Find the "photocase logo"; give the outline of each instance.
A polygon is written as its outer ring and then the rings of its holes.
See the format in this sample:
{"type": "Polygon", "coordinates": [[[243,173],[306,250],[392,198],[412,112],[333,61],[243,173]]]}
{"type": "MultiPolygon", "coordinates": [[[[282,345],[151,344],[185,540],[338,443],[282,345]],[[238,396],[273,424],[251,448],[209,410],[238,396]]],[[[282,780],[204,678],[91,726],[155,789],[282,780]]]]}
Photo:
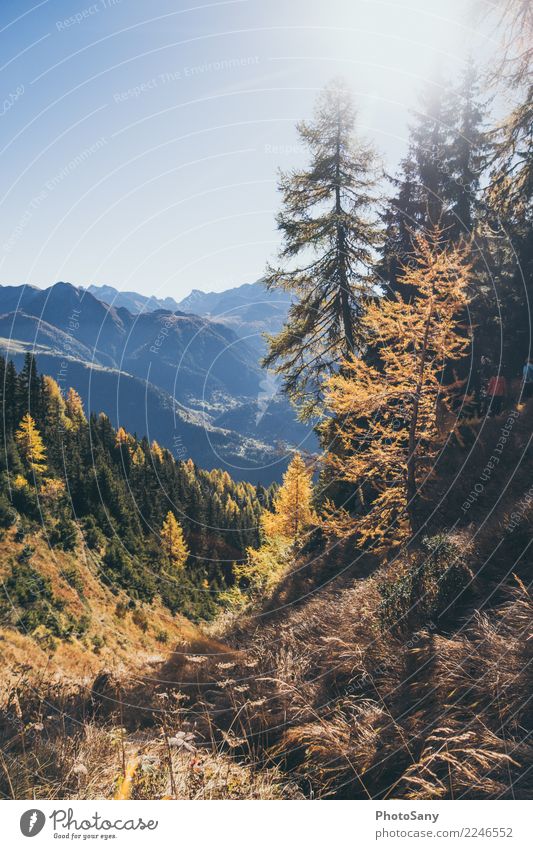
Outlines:
{"type": "Polygon", "coordinates": [[[20,828],[23,835],[27,837],[32,837],[40,833],[44,826],[46,821],[45,813],[37,809],[30,809],[22,814],[20,821],[20,828]]]}

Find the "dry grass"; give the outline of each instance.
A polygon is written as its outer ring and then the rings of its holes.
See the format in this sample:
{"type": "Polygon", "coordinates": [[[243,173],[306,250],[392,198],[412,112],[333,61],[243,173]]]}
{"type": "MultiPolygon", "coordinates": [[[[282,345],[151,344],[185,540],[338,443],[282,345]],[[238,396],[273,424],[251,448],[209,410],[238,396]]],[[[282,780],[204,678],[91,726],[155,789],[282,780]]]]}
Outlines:
{"type": "Polygon", "coordinates": [[[129,600],[124,592],[108,585],[103,577],[99,558],[81,545],[75,553],[67,553],[49,548],[42,532],[28,534],[22,542],[16,542],[14,528],[3,532],[0,538],[0,581],[4,580],[15,560],[27,543],[35,550],[30,565],[51,581],[55,596],[65,603],[65,612],[77,618],[88,614],[90,621],[88,631],[81,639],[55,640],[53,645],[10,627],[0,627],[0,661],[4,670],[0,695],[0,705],[8,688],[16,684],[20,667],[31,667],[31,675],[37,682],[42,681],[90,686],[96,675],[104,668],[121,675],[162,661],[168,655],[168,649],[164,649],[158,638],[164,632],[170,646],[182,638],[192,639],[198,631],[196,627],[182,617],[172,615],[170,611],[157,601],[150,606],[138,604],[136,612],[127,607],[129,600]],[[140,610],[149,617],[149,625],[146,631],[136,623],[136,614],[140,610]],[[70,572],[77,572],[83,592],[70,585],[66,577],[70,572]]]}
{"type": "MultiPolygon", "coordinates": [[[[398,558],[377,568],[375,559],[345,550],[316,560],[310,571],[304,563],[285,581],[262,614],[230,628],[225,640],[238,653],[225,664],[206,650],[180,666],[177,684],[188,696],[188,708],[201,727],[204,720],[220,741],[230,728],[238,734],[244,756],[274,760],[315,797],[356,798],[533,798],[532,694],[533,602],[530,591],[533,576],[529,547],[533,532],[533,504],[524,505],[523,495],[530,485],[530,473],[519,457],[527,446],[533,422],[533,410],[527,407],[513,426],[498,470],[485,485],[482,497],[445,538],[465,559],[465,567],[450,604],[441,598],[432,618],[423,619],[424,603],[407,627],[382,629],[380,583],[399,581],[408,567],[398,558]],[[519,527],[509,533],[509,518],[519,510],[519,527]],[[338,562],[349,564],[354,554],[354,563],[339,574],[338,562]]],[[[500,436],[504,420],[490,421],[467,463],[467,481],[458,483],[458,491],[469,494],[500,436]]],[[[464,462],[464,448],[450,451],[448,476],[439,482],[442,492],[464,462]]],[[[429,528],[451,523],[450,502],[445,500],[430,518],[429,528]]],[[[172,665],[165,666],[160,677],[173,681],[172,665]]]]}
{"type": "Polygon", "coordinates": [[[33,799],[264,799],[304,798],[296,784],[285,776],[275,766],[258,768],[232,755],[227,746],[205,738],[180,719],[179,697],[169,706],[168,700],[160,696],[156,722],[149,729],[130,731],[115,720],[102,722],[88,716],[86,701],[79,692],[68,695],[58,690],[36,693],[32,688],[30,698],[25,700],[12,693],[9,705],[3,712],[3,743],[0,758],[0,791],[2,798],[33,799]]]}
{"type": "MultiPolygon", "coordinates": [[[[100,675],[90,666],[85,686],[73,686],[73,676],[54,678],[46,664],[39,669],[11,665],[12,672],[1,715],[2,750],[0,790],[6,798],[243,798],[533,798],[532,693],[533,610],[530,541],[533,535],[533,505],[522,502],[530,476],[521,464],[513,473],[513,458],[525,448],[532,417],[529,408],[515,424],[497,476],[488,481],[481,498],[445,538],[466,562],[450,604],[435,591],[435,572],[409,589],[427,596],[401,624],[383,620],[382,587],[399,582],[425,556],[423,547],[385,563],[345,547],[297,563],[264,609],[211,629],[210,634],[182,630],[164,659],[150,639],[125,625],[122,663],[100,675]],[[509,533],[509,516],[520,512],[518,527],[509,533]]],[[[502,422],[490,422],[469,463],[469,480],[457,488],[468,494],[498,437],[502,422]]],[[[431,517],[432,533],[450,522],[450,503],[445,501],[431,517]]],[[[448,478],[465,459],[461,450],[452,449],[448,478]]]]}

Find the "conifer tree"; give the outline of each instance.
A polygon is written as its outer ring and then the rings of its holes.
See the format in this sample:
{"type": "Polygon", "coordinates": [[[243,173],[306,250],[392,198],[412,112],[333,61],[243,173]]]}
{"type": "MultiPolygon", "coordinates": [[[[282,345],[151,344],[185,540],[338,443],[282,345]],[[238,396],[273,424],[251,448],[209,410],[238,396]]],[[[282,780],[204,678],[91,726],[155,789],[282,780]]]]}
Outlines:
{"type": "Polygon", "coordinates": [[[530,0],[498,0],[495,9],[501,29],[501,46],[492,59],[490,71],[490,84],[505,100],[513,104],[511,111],[487,134],[490,142],[491,159],[484,193],[483,248],[486,271],[482,279],[483,299],[476,307],[474,320],[479,329],[477,336],[483,334],[482,351],[496,360],[503,359],[508,373],[520,374],[526,354],[531,353],[531,332],[533,293],[533,88],[531,69],[533,65],[533,7],[530,0]]]}
{"type": "Polygon", "coordinates": [[[181,571],[184,567],[189,556],[189,550],[185,540],[182,528],[172,512],[168,511],[167,515],[163,523],[160,534],[161,541],[164,552],[174,569],[181,571]]]}
{"type": "Polygon", "coordinates": [[[503,34],[501,56],[494,69],[493,82],[503,82],[516,105],[497,128],[494,167],[491,177],[489,200],[502,214],[516,212],[516,206],[521,216],[531,211],[531,200],[533,193],[533,81],[532,73],[533,61],[533,7],[530,0],[500,0],[501,20],[503,34]]]}
{"type": "Polygon", "coordinates": [[[366,330],[379,346],[381,365],[372,365],[359,357],[345,362],[343,371],[329,380],[327,401],[335,417],[338,434],[345,452],[327,456],[327,461],[340,478],[355,484],[363,482],[373,490],[364,514],[354,517],[330,507],[328,525],[336,532],[357,533],[361,541],[378,545],[400,542],[419,528],[420,517],[419,504],[421,490],[432,469],[432,463],[452,428],[441,425],[448,415],[456,419],[452,409],[453,387],[442,384],[445,365],[465,355],[469,342],[460,319],[466,304],[471,269],[468,250],[463,246],[442,245],[442,231],[436,230],[428,237],[416,236],[413,262],[404,269],[402,284],[411,287],[416,294],[406,303],[398,297],[381,299],[368,304],[363,320],[366,330]]]}
{"type": "Polygon", "coordinates": [[[411,154],[415,162],[419,182],[420,200],[422,207],[424,228],[429,229],[443,224],[443,217],[446,207],[446,188],[449,182],[450,176],[447,160],[451,121],[451,114],[446,95],[447,91],[443,80],[438,78],[426,86],[420,97],[420,106],[415,113],[416,121],[410,130],[411,146],[411,154]]]}
{"type": "Polygon", "coordinates": [[[46,446],[49,463],[59,469],[64,469],[64,454],[65,444],[64,435],[71,425],[71,421],[66,414],[66,404],[58,384],[52,377],[45,375],[41,378],[42,410],[42,435],[46,446]]]}
{"type": "Polygon", "coordinates": [[[46,451],[40,434],[31,415],[27,412],[23,417],[15,434],[15,439],[18,450],[21,457],[27,470],[31,472],[36,476],[43,474],[46,470],[46,451]]]}
{"type": "Polygon", "coordinates": [[[404,265],[412,259],[412,234],[425,232],[438,225],[443,231],[443,238],[455,240],[472,233],[477,223],[481,204],[480,191],[480,178],[487,161],[489,147],[484,130],[485,105],[480,94],[479,74],[473,63],[469,61],[456,87],[445,86],[442,81],[427,86],[421,97],[421,105],[415,114],[415,120],[410,129],[410,142],[408,154],[401,164],[399,176],[388,178],[395,189],[383,216],[386,232],[383,249],[383,259],[377,267],[387,293],[398,293],[405,299],[414,295],[411,287],[402,287],[400,280],[404,265]]]}
{"type": "Polygon", "coordinates": [[[132,454],[132,463],[136,466],[142,466],[145,462],[145,455],[141,446],[137,445],[132,454]]]}
{"type": "Polygon", "coordinates": [[[43,405],[43,412],[44,418],[50,420],[50,423],[55,427],[65,428],[67,426],[66,421],[66,403],[59,386],[55,379],[48,375],[44,375],[42,379],[43,405]]]}
{"type": "Polygon", "coordinates": [[[266,283],[269,289],[281,288],[296,295],[285,325],[279,334],[269,338],[269,351],[264,361],[265,366],[272,366],[284,377],[284,389],[299,405],[304,418],[315,411],[320,401],[322,380],[331,373],[340,355],[348,355],[358,350],[362,343],[358,320],[364,298],[371,290],[373,253],[381,235],[370,211],[375,198],[377,161],[372,147],[354,137],[355,111],[350,94],[341,82],[334,82],[319,97],[313,122],[298,124],[299,137],[312,153],[308,169],[281,174],[280,185],[283,208],[277,219],[284,241],[280,257],[282,267],[268,269],[266,283]],[[305,263],[295,269],[293,261],[302,255],[305,263]]]}
{"type": "Polygon", "coordinates": [[[6,434],[12,434],[17,421],[20,421],[17,417],[18,401],[17,395],[18,391],[18,379],[16,369],[12,360],[8,360],[6,366],[5,375],[3,405],[2,412],[4,420],[6,434]]]}
{"type": "Polygon", "coordinates": [[[72,430],[77,431],[84,425],[88,423],[84,412],[82,399],[77,391],[71,387],[68,392],[65,403],[67,416],[70,420],[72,430]]]}
{"type": "Polygon", "coordinates": [[[18,377],[18,412],[20,419],[28,410],[34,419],[40,419],[41,411],[41,397],[40,382],[37,373],[37,367],[35,357],[31,352],[25,354],[23,367],[18,377]]]}
{"type": "Polygon", "coordinates": [[[125,431],[125,429],[120,425],[116,432],[116,446],[118,447],[124,445],[129,445],[131,440],[131,436],[125,431]]]}
{"type": "Polygon", "coordinates": [[[480,211],[480,178],[488,161],[490,145],[485,132],[484,123],[486,111],[486,103],[482,97],[479,72],[473,62],[469,61],[466,66],[458,85],[452,88],[448,97],[448,107],[451,124],[451,137],[448,145],[446,166],[448,174],[445,189],[449,221],[447,237],[456,239],[470,234],[475,228],[480,211]]]}
{"type": "Polygon", "coordinates": [[[301,541],[303,536],[316,521],[316,515],[312,506],[312,474],[299,453],[295,453],[283,478],[283,482],[274,499],[274,513],[265,511],[263,515],[263,528],[266,535],[272,537],[279,536],[289,539],[295,546],[301,541]]]}
{"type": "Polygon", "coordinates": [[[157,442],[154,439],[151,444],[150,451],[153,463],[162,464],[163,460],[163,453],[161,448],[157,442]]]}

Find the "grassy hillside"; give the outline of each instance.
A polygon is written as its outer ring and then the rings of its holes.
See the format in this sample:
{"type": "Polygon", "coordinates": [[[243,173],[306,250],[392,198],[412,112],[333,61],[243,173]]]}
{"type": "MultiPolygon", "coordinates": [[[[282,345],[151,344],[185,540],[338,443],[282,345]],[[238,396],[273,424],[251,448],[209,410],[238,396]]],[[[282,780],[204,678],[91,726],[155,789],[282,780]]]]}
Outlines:
{"type": "MultiPolygon", "coordinates": [[[[378,558],[355,551],[348,545],[298,561],[264,610],[237,625],[225,637],[235,653],[224,659],[209,659],[208,648],[185,664],[181,657],[169,659],[161,676],[166,680],[187,681],[193,711],[217,726],[222,739],[240,736],[243,753],[248,748],[275,762],[312,795],[339,798],[529,798],[533,797],[531,726],[533,600],[530,591],[532,576],[530,548],[533,528],[533,503],[528,472],[533,409],[522,409],[508,437],[508,450],[478,504],[463,513],[453,529],[443,529],[439,512],[451,517],[446,500],[427,503],[429,535],[399,556],[378,558]]],[[[473,487],[509,424],[504,416],[487,422],[473,452],[458,444],[447,454],[448,472],[440,481],[441,496],[458,476],[466,491],[473,487]]]]}
{"type": "MultiPolygon", "coordinates": [[[[468,445],[469,425],[447,453],[446,468],[425,505],[427,523],[423,537],[406,550],[378,556],[355,549],[350,541],[327,548],[316,538],[298,558],[267,600],[225,624],[221,619],[202,633],[174,625],[180,638],[170,647],[157,644],[156,630],[167,625],[164,612],[157,607],[146,633],[129,621],[117,622],[107,589],[96,590],[93,597],[105,625],[113,623],[115,634],[99,656],[75,643],[58,649],[54,657],[67,666],[70,656],[90,657],[91,675],[104,668],[106,673],[72,692],[45,686],[36,692],[13,681],[3,716],[7,768],[15,793],[30,787],[35,796],[110,797],[121,791],[135,798],[480,798],[531,798],[532,653],[531,542],[533,527],[533,499],[528,495],[533,408],[520,406],[510,428],[507,414],[484,423],[472,449],[468,445]],[[506,432],[504,450],[481,495],[468,509],[457,511],[445,497],[451,482],[468,496],[506,432]],[[21,729],[37,724],[43,726],[30,754],[24,755],[21,729]],[[139,668],[128,666],[128,646],[137,646],[139,668]],[[58,730],[57,713],[69,715],[70,728],[58,730]],[[131,778],[124,791],[119,784],[126,773],[131,778]],[[16,693],[21,717],[12,711],[16,693]],[[108,663],[116,651],[121,663],[108,663]]],[[[56,584],[78,615],[82,608],[71,588],[59,579],[56,584]]],[[[10,652],[20,643],[29,638],[9,636],[10,652]]],[[[11,795],[7,777],[1,792],[11,795]]]]}
{"type": "Polygon", "coordinates": [[[41,531],[25,534],[23,538],[12,528],[5,532],[0,543],[0,575],[6,597],[1,601],[0,658],[8,677],[3,680],[8,689],[22,676],[34,683],[43,677],[49,682],[89,686],[103,667],[129,673],[163,659],[174,641],[196,633],[195,626],[179,615],[174,615],[157,600],[148,605],[141,602],[133,603],[127,593],[106,580],[102,558],[82,544],[81,534],[75,550],[71,552],[50,548],[41,531]],[[28,595],[28,567],[15,587],[7,582],[14,569],[22,571],[28,549],[32,551],[29,567],[51,585],[52,598],[43,598],[42,609],[36,612],[35,621],[25,621],[24,614],[31,610],[36,611],[36,601],[28,595]],[[68,623],[73,623],[73,633],[66,638],[58,635],[61,625],[66,629],[68,623]],[[52,623],[50,618],[55,612],[59,621],[59,627],[52,623]]]}

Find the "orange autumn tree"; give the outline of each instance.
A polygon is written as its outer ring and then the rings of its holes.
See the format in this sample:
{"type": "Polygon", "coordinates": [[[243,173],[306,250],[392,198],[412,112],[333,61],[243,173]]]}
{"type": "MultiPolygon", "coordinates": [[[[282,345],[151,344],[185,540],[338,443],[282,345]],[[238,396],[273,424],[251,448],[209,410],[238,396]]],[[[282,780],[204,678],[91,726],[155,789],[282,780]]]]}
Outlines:
{"type": "Polygon", "coordinates": [[[405,541],[419,527],[419,505],[421,488],[432,471],[434,461],[449,434],[440,425],[445,411],[455,420],[452,405],[456,384],[444,385],[444,366],[466,355],[470,342],[465,332],[462,319],[468,300],[467,288],[472,275],[468,247],[443,243],[442,233],[436,229],[428,235],[414,237],[412,262],[403,271],[402,283],[412,294],[409,304],[397,297],[376,299],[368,304],[362,319],[364,329],[378,351],[380,364],[374,365],[358,357],[345,361],[340,372],[328,381],[327,402],[335,417],[335,425],[343,450],[340,454],[329,453],[325,460],[342,480],[364,485],[370,496],[363,514],[355,517],[328,504],[326,525],[336,533],[356,533],[361,543],[370,542],[377,548],[405,541]]]}
{"type": "Polygon", "coordinates": [[[168,511],[167,515],[163,523],[160,534],[163,551],[175,571],[181,572],[185,566],[190,552],[185,540],[182,528],[172,512],[168,511]]]}
{"type": "Polygon", "coordinates": [[[68,392],[65,402],[66,409],[66,413],[70,421],[70,428],[75,431],[78,431],[87,421],[84,411],[82,399],[77,391],[71,387],[68,392]]]}
{"type": "Polygon", "coordinates": [[[313,492],[312,479],[312,472],[300,454],[296,452],[290,462],[281,485],[274,499],[273,512],[265,509],[262,514],[260,523],[262,542],[259,548],[247,547],[246,552],[246,560],[233,566],[235,586],[225,594],[226,601],[236,608],[241,607],[250,601],[264,600],[279,582],[294,561],[294,557],[310,529],[319,522],[312,505],[313,492]]]}
{"type": "Polygon", "coordinates": [[[28,412],[23,417],[15,434],[15,441],[20,455],[27,470],[32,473],[34,477],[42,475],[47,470],[46,457],[46,452],[41,435],[36,425],[34,420],[28,412]]]}
{"type": "Polygon", "coordinates": [[[274,499],[274,513],[265,511],[263,515],[263,530],[267,537],[281,536],[289,540],[295,545],[299,543],[303,535],[315,523],[317,518],[312,506],[312,473],[307,467],[300,453],[295,453],[283,478],[283,482],[274,499]]]}

